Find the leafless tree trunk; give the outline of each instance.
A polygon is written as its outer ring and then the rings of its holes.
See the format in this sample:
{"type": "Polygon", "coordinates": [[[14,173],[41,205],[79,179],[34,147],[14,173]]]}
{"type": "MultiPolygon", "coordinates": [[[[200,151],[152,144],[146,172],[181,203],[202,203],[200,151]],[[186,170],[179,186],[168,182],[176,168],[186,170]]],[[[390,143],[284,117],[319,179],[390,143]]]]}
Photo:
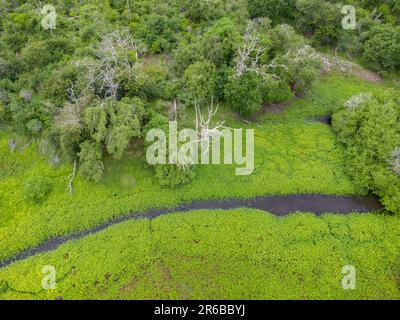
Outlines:
{"type": "Polygon", "coordinates": [[[224,121],[217,123],[213,128],[211,125],[213,117],[217,114],[219,106],[218,103],[214,109],[213,96],[210,104],[207,108],[207,118],[205,118],[201,111],[200,107],[196,101],[195,106],[196,116],[195,125],[196,125],[195,129],[198,135],[198,140],[195,142],[206,142],[207,144],[206,151],[205,149],[204,154],[209,152],[211,142],[213,137],[220,135],[220,130],[229,127],[224,126],[224,121]]]}
{"type": "Polygon", "coordinates": [[[70,194],[72,194],[74,193],[73,182],[76,176],[77,164],[77,160],[75,157],[73,165],[73,170],[71,175],[71,179],[69,181],[67,188],[70,192],[70,194]]]}
{"type": "Polygon", "coordinates": [[[277,63],[276,59],[272,60],[269,64],[262,64],[260,60],[263,54],[266,50],[266,47],[263,47],[258,34],[257,28],[257,24],[254,20],[250,20],[247,25],[245,32],[243,36],[243,46],[238,48],[235,61],[236,62],[235,71],[236,71],[233,77],[239,77],[248,71],[252,71],[265,78],[271,76],[275,78],[278,77],[269,71],[273,70],[279,67],[284,68],[288,66],[277,63]]]}

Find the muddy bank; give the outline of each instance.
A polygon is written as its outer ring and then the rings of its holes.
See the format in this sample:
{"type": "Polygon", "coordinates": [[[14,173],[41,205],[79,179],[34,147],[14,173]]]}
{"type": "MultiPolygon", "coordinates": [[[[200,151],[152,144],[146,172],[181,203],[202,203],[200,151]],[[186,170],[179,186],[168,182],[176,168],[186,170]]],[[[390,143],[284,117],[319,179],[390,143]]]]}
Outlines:
{"type": "Polygon", "coordinates": [[[263,210],[279,216],[283,216],[295,212],[309,212],[319,215],[327,212],[341,214],[349,214],[353,212],[359,212],[363,213],[375,211],[383,209],[378,199],[373,196],[366,197],[350,196],[303,195],[290,195],[286,196],[265,196],[248,199],[205,200],[182,204],[174,208],[154,209],[134,213],[116,218],[98,226],[79,232],[72,233],[64,236],[55,237],[45,241],[36,247],[25,250],[14,256],[0,262],[0,268],[3,268],[17,261],[23,260],[32,256],[57,249],[60,245],[69,241],[79,239],[91,234],[99,232],[113,225],[132,219],[152,219],[165,214],[176,212],[186,212],[194,210],[205,209],[211,210],[222,209],[250,208],[263,210]]]}

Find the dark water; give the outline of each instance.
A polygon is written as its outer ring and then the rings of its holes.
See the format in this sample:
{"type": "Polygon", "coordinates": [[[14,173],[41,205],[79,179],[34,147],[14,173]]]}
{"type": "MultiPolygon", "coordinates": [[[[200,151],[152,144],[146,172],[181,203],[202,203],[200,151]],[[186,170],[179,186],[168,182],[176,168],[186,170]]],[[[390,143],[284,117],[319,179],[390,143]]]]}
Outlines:
{"type": "Polygon", "coordinates": [[[321,123],[326,124],[330,126],[332,125],[332,116],[330,115],[325,115],[323,116],[314,116],[309,118],[310,121],[320,122],[321,123]]]}
{"type": "Polygon", "coordinates": [[[134,213],[116,218],[98,226],[79,232],[72,233],[64,236],[55,237],[45,241],[36,247],[25,250],[14,256],[6,259],[0,262],[0,268],[3,268],[17,261],[23,260],[34,255],[54,250],[62,244],[72,240],[76,240],[101,231],[113,225],[132,219],[152,219],[162,215],[174,212],[187,212],[192,210],[207,209],[211,210],[220,209],[251,208],[267,211],[278,216],[282,216],[299,211],[302,212],[309,212],[319,215],[327,212],[341,214],[349,214],[353,212],[359,212],[364,213],[384,209],[377,197],[371,196],[367,197],[349,196],[302,195],[289,195],[287,196],[265,196],[248,199],[205,200],[197,201],[180,205],[174,208],[154,209],[134,213]]]}

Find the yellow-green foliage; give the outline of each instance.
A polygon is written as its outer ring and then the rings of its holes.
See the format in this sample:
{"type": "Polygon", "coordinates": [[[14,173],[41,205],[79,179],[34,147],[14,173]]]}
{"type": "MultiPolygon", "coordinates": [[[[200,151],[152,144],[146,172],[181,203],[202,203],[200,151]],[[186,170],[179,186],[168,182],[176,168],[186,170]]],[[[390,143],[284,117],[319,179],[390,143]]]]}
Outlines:
{"type": "Polygon", "coordinates": [[[311,214],[296,214],[281,219],[260,211],[240,209],[231,211],[200,211],[184,214],[171,214],[152,220],[129,221],[78,241],[67,243],[55,251],[37,256],[0,270],[0,299],[53,299],[60,297],[67,299],[322,299],[400,299],[398,280],[400,273],[400,217],[366,214],[356,214],[347,216],[327,215],[316,217],[311,214]],[[346,264],[356,267],[356,290],[344,290],[341,284],[342,269],[346,264]],[[41,283],[43,276],[42,267],[50,264],[56,268],[56,290],[42,290],[41,283]]]}
{"type": "Polygon", "coordinates": [[[389,93],[381,95],[364,95],[355,96],[344,105],[333,117],[333,126],[341,142],[346,146],[347,152],[347,171],[359,186],[370,190],[381,197],[386,209],[396,213],[400,213],[400,178],[392,167],[392,154],[400,145],[400,127],[399,123],[400,115],[398,93],[394,91],[389,93]]]}
{"type": "MultiPolygon", "coordinates": [[[[330,127],[323,124],[306,121],[307,116],[311,114],[326,114],[326,110],[335,105],[335,94],[338,100],[348,98],[339,94],[344,86],[344,77],[332,76],[322,80],[311,96],[294,104],[281,114],[282,120],[277,121],[276,117],[268,117],[257,124],[242,124],[222,107],[218,115],[227,120],[226,125],[233,127],[255,128],[255,170],[251,176],[235,176],[235,166],[227,165],[219,165],[199,166],[196,179],[189,184],[173,191],[159,185],[152,172],[145,167],[142,153],[126,153],[122,160],[108,159],[105,164],[106,172],[100,183],[92,183],[84,180],[79,173],[74,182],[75,194],[71,196],[66,189],[72,170],[72,164],[64,164],[58,167],[51,166],[47,158],[37,153],[37,144],[33,141],[27,146],[25,141],[13,154],[8,149],[9,134],[1,133],[0,138],[0,258],[4,258],[53,236],[87,228],[109,220],[113,217],[152,207],[175,206],[178,202],[200,199],[239,197],[253,197],[258,195],[273,194],[315,193],[326,194],[351,194],[362,193],[345,174],[343,148],[336,142],[336,138],[330,127]],[[33,204],[26,201],[23,192],[23,187],[27,179],[36,176],[43,176],[52,179],[52,191],[41,204],[33,204]],[[322,103],[325,96],[327,104],[322,103]]],[[[350,95],[371,86],[359,81],[357,85],[350,78],[345,94],[350,95]]]]}
{"type": "Polygon", "coordinates": [[[356,94],[364,92],[370,92],[372,93],[381,92],[385,89],[386,85],[379,85],[369,82],[367,82],[357,77],[346,74],[339,74],[331,73],[330,75],[326,76],[315,84],[311,90],[312,91],[303,98],[295,100],[284,112],[276,114],[267,113],[261,118],[277,121],[286,121],[290,120],[297,121],[302,118],[320,115],[329,115],[337,108],[342,106],[344,102],[356,94]]]}
{"type": "MultiPolygon", "coordinates": [[[[3,204],[0,209],[0,257],[4,258],[28,246],[36,244],[49,237],[95,225],[108,220],[113,217],[149,207],[171,206],[181,201],[200,199],[236,197],[250,197],[267,194],[319,193],[330,194],[352,194],[358,192],[344,173],[342,150],[336,143],[334,135],[330,128],[321,124],[299,123],[295,125],[275,124],[265,124],[255,129],[255,169],[253,174],[248,176],[235,176],[235,166],[227,165],[200,166],[197,172],[197,178],[189,184],[177,190],[166,189],[158,184],[139,156],[125,156],[123,160],[109,160],[106,164],[105,178],[98,184],[85,181],[79,174],[74,183],[75,194],[71,196],[66,189],[73,167],[65,164],[58,168],[50,166],[47,159],[35,155],[36,146],[33,142],[25,151],[16,151],[13,155],[8,151],[6,137],[1,140],[2,157],[20,158],[22,163],[16,173],[0,180],[0,187],[3,204]],[[42,176],[51,178],[53,186],[48,198],[39,205],[30,204],[25,200],[23,186],[26,180],[33,176],[42,176]],[[126,186],[127,177],[134,182],[126,186]]],[[[16,166],[19,162],[5,161],[16,166]]]]}

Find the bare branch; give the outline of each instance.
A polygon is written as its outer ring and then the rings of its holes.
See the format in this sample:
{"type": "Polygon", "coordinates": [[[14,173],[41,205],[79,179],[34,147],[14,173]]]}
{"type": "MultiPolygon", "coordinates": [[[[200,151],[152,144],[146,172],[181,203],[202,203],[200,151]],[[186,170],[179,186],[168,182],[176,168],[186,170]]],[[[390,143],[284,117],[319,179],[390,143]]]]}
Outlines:
{"type": "Polygon", "coordinates": [[[71,179],[70,179],[67,187],[67,191],[68,189],[72,195],[74,193],[73,182],[76,176],[77,163],[77,159],[75,157],[73,165],[73,170],[71,175],[71,179]]]}
{"type": "Polygon", "coordinates": [[[87,85],[85,90],[95,94],[100,93],[104,93],[105,99],[111,99],[115,100],[120,86],[117,79],[117,71],[122,69],[126,71],[129,77],[134,73],[136,67],[141,64],[137,60],[143,51],[136,42],[132,40],[128,30],[123,30],[121,31],[114,31],[103,35],[102,39],[94,51],[94,55],[99,59],[91,59],[87,58],[74,62],[76,66],[83,67],[87,70],[86,75],[86,79],[87,85]],[[131,62],[129,58],[129,51],[135,50],[136,56],[136,61],[131,62]]]}
{"type": "Polygon", "coordinates": [[[207,154],[209,151],[210,145],[212,141],[212,138],[221,134],[220,130],[224,128],[229,128],[224,126],[224,121],[218,123],[213,127],[211,127],[212,118],[216,115],[219,107],[218,103],[214,109],[213,97],[212,96],[211,103],[207,108],[207,118],[205,119],[197,102],[195,104],[196,117],[195,124],[196,131],[198,135],[198,139],[194,142],[207,142],[207,147],[203,154],[207,154]]]}
{"type": "Polygon", "coordinates": [[[8,146],[10,150],[12,153],[15,152],[16,149],[18,145],[18,141],[13,139],[10,139],[8,142],[8,146]]]}
{"type": "Polygon", "coordinates": [[[269,64],[262,64],[260,60],[263,54],[267,48],[263,46],[259,38],[257,30],[257,22],[254,20],[250,20],[247,25],[245,33],[243,36],[243,43],[242,47],[239,47],[236,54],[235,63],[236,63],[235,70],[236,71],[233,77],[238,77],[242,76],[246,72],[250,71],[254,72],[264,78],[273,78],[277,79],[279,77],[270,71],[279,68],[283,68],[287,69],[287,66],[282,64],[278,64],[276,59],[272,60],[269,64]]]}
{"type": "Polygon", "coordinates": [[[323,63],[325,71],[329,71],[333,68],[335,68],[343,72],[345,72],[350,71],[352,67],[352,63],[351,63],[340,58],[337,54],[337,48],[335,48],[335,50],[334,57],[329,57],[325,55],[319,55],[319,56],[323,63]]]}
{"type": "Polygon", "coordinates": [[[67,89],[70,102],[65,103],[59,114],[56,119],[57,126],[60,128],[77,127],[83,127],[82,120],[82,114],[84,109],[89,101],[88,96],[84,96],[83,93],[78,97],[76,95],[74,86],[72,86],[67,89]]]}

